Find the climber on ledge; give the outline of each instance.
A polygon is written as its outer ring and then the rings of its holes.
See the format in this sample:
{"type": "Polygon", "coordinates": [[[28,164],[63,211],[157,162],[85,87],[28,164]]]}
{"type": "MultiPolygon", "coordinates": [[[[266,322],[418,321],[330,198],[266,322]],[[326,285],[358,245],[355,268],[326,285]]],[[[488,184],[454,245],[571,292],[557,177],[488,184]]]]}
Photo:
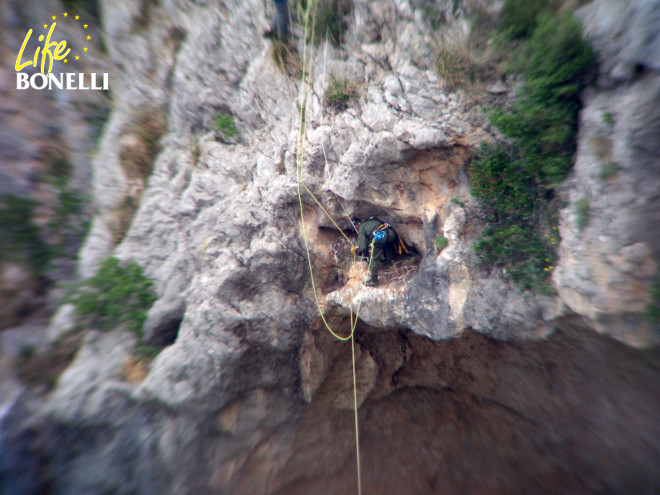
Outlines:
{"type": "Polygon", "coordinates": [[[356,254],[361,257],[367,257],[369,253],[369,249],[371,246],[370,277],[364,285],[374,287],[378,286],[378,281],[377,272],[383,260],[386,266],[391,264],[394,254],[394,246],[397,236],[393,228],[389,224],[371,216],[370,218],[362,222],[357,218],[352,219],[351,223],[353,227],[358,234],[358,240],[359,248],[356,254]]]}

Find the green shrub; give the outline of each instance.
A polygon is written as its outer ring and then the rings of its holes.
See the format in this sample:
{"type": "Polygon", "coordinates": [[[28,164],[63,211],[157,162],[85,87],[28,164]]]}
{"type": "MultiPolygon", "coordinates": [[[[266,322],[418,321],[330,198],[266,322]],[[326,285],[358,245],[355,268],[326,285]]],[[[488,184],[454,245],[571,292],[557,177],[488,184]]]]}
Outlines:
{"type": "Polygon", "coordinates": [[[644,315],[647,319],[653,323],[660,324],[660,282],[654,282],[651,286],[651,302],[647,304],[645,308],[644,315]]]}
{"type": "Polygon", "coordinates": [[[601,166],[601,170],[599,175],[602,180],[606,180],[616,175],[619,169],[619,167],[617,163],[613,161],[610,161],[601,166]]]}
{"type": "Polygon", "coordinates": [[[39,178],[39,184],[48,184],[57,196],[42,203],[32,198],[8,194],[0,197],[0,259],[21,263],[29,267],[36,276],[43,277],[42,282],[48,282],[48,272],[55,266],[60,265],[62,261],[75,259],[78,249],[84,238],[88,225],[84,217],[84,201],[79,192],[69,185],[73,166],[65,156],[55,151],[48,155],[45,163],[49,166],[39,178]],[[39,210],[40,223],[35,222],[35,210],[39,210]]]}
{"type": "Polygon", "coordinates": [[[275,38],[271,40],[271,46],[270,53],[273,61],[282,72],[291,77],[301,78],[302,74],[302,61],[296,51],[286,42],[281,41],[275,38]]]}
{"type": "Polygon", "coordinates": [[[221,135],[223,139],[228,139],[236,135],[236,131],[237,132],[233,116],[231,114],[221,113],[216,113],[216,131],[221,135]]]}
{"type": "Polygon", "coordinates": [[[156,298],[153,289],[153,282],[144,276],[142,269],[137,263],[132,262],[123,267],[117,257],[110,257],[104,262],[95,276],[82,283],[80,288],[68,299],[75,305],[77,314],[83,318],[86,323],[101,330],[108,330],[123,325],[129,330],[135,332],[140,339],[142,335],[142,327],[147,315],[148,310],[156,298]]]}
{"type": "Polygon", "coordinates": [[[588,223],[590,203],[588,197],[583,197],[576,202],[575,206],[577,211],[576,220],[576,225],[580,233],[588,223]]]}
{"type": "Polygon", "coordinates": [[[477,70],[476,64],[472,60],[468,50],[449,46],[444,46],[440,51],[436,59],[436,67],[448,90],[453,91],[464,88],[475,81],[477,70]]]}
{"type": "Polygon", "coordinates": [[[84,239],[89,227],[89,221],[85,218],[84,209],[84,201],[79,192],[65,184],[58,187],[58,200],[52,211],[52,216],[48,224],[51,233],[56,234],[51,237],[57,240],[52,246],[50,246],[53,256],[72,260],[76,259],[78,250],[84,239]]]}
{"type": "MultiPolygon", "coordinates": [[[[87,232],[89,224],[85,214],[85,201],[81,193],[70,185],[73,168],[72,163],[63,155],[54,152],[50,157],[48,170],[41,177],[42,181],[52,186],[57,193],[56,200],[46,202],[49,212],[48,221],[41,224],[39,228],[40,236],[46,239],[53,266],[63,260],[74,260],[87,232]]],[[[39,205],[35,202],[35,207],[39,206],[43,209],[43,205],[39,205]]]]}
{"type": "Polygon", "coordinates": [[[327,107],[331,107],[340,110],[347,108],[349,103],[355,100],[359,95],[358,89],[355,83],[344,77],[338,77],[333,75],[329,85],[324,94],[324,103],[327,107]]]}
{"type": "Polygon", "coordinates": [[[554,248],[556,234],[542,234],[532,229],[535,227],[520,223],[510,222],[496,226],[491,225],[483,231],[480,239],[475,244],[474,249],[484,263],[501,265],[506,268],[509,278],[518,284],[524,289],[544,293],[550,292],[547,282],[547,277],[554,267],[556,256],[554,248]]]}
{"type": "Polygon", "coordinates": [[[593,51],[581,37],[579,24],[571,17],[555,18],[543,17],[525,49],[527,61],[522,71],[524,82],[519,96],[511,111],[497,110],[491,117],[492,122],[505,136],[517,139],[518,165],[543,190],[552,189],[565,177],[572,165],[572,156],[576,150],[577,118],[581,105],[579,94],[588,82],[588,76],[595,59],[593,51]]]}
{"type": "Polygon", "coordinates": [[[541,13],[555,13],[560,5],[560,0],[505,0],[502,7],[500,24],[498,28],[501,38],[505,40],[510,40],[526,38],[532,34],[537,26],[537,19],[541,13]]]}
{"type": "Polygon", "coordinates": [[[351,14],[353,10],[353,0],[320,0],[307,3],[311,11],[311,16],[308,35],[308,40],[316,44],[322,43],[327,37],[335,46],[340,46],[342,41],[343,36],[348,27],[347,16],[351,14]]]}
{"type": "Polygon", "coordinates": [[[0,255],[3,260],[13,261],[29,265],[36,275],[43,275],[53,257],[53,250],[42,240],[39,227],[33,222],[33,212],[37,204],[34,200],[9,194],[0,198],[0,255]]]}
{"type": "Polygon", "coordinates": [[[435,239],[435,244],[439,251],[441,251],[448,245],[449,239],[446,237],[438,235],[435,239]]]}
{"type": "MultiPolygon", "coordinates": [[[[558,241],[551,203],[554,188],[565,178],[572,165],[572,157],[576,149],[577,119],[580,106],[579,94],[588,81],[588,76],[595,59],[593,51],[581,38],[580,27],[572,17],[553,18],[536,12],[533,17],[531,36],[522,49],[525,63],[518,66],[524,81],[516,101],[510,110],[497,109],[491,116],[491,122],[509,139],[506,144],[491,145],[483,144],[477,151],[469,168],[472,194],[478,199],[487,217],[487,225],[475,247],[482,261],[505,267],[511,279],[519,283],[523,289],[548,290],[545,281],[554,261],[554,246],[558,241]]],[[[529,32],[520,28],[516,36],[525,37],[529,32]]],[[[532,18],[531,12],[520,12],[521,18],[532,18]]]]}
{"type": "Polygon", "coordinates": [[[530,215],[533,211],[538,193],[535,186],[534,178],[523,169],[519,155],[519,150],[514,147],[503,144],[493,145],[482,143],[481,147],[477,150],[469,168],[470,172],[471,192],[480,202],[482,207],[488,210],[496,222],[500,222],[504,217],[513,217],[517,220],[530,215]]]}

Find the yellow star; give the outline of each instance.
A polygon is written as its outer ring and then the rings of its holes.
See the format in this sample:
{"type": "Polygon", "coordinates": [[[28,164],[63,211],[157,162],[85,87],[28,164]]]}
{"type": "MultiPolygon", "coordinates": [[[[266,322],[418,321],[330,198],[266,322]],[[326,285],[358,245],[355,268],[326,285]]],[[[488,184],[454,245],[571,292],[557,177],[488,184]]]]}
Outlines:
{"type": "Polygon", "coordinates": [[[85,24],[83,25],[84,29],[87,29],[89,27],[87,26],[89,25],[85,24]]]}
{"type": "Polygon", "coordinates": [[[76,20],[79,20],[79,17],[81,16],[77,15],[75,17],[76,20]]]}
{"type": "Polygon", "coordinates": [[[75,57],[76,60],[79,60],[79,56],[77,54],[75,57]]]}
{"type": "Polygon", "coordinates": [[[63,61],[65,64],[68,63],[68,59],[64,59],[64,61],[63,61]]]}
{"type": "Polygon", "coordinates": [[[88,49],[87,47],[84,47],[84,48],[85,53],[88,49]]]}
{"type": "Polygon", "coordinates": [[[49,27],[47,26],[49,25],[45,24],[42,26],[47,29],[49,27]]]}
{"type": "Polygon", "coordinates": [[[91,36],[88,35],[86,39],[89,40],[91,40],[91,36]]]}
{"type": "Polygon", "coordinates": [[[63,15],[64,17],[68,17],[68,12],[64,12],[63,15]]]}
{"type": "Polygon", "coordinates": [[[57,16],[53,15],[52,18],[54,20],[55,20],[57,16]]]}

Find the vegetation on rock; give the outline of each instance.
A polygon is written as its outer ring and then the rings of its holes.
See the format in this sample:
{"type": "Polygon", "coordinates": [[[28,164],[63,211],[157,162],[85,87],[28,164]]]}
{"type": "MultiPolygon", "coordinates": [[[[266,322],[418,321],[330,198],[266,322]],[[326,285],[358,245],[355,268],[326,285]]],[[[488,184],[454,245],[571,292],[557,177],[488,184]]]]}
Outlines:
{"type": "Polygon", "coordinates": [[[330,80],[330,83],[324,94],[324,103],[327,107],[331,107],[340,110],[344,110],[351,101],[355,100],[358,96],[358,89],[355,83],[344,77],[335,76],[333,75],[330,80]]]}
{"type": "Polygon", "coordinates": [[[524,82],[511,109],[496,109],[491,116],[491,121],[507,139],[495,145],[482,144],[470,166],[471,193],[479,200],[486,215],[487,225],[475,247],[482,261],[506,268],[509,276],[523,288],[544,292],[550,290],[546,280],[556,258],[555,245],[557,241],[555,208],[552,204],[554,190],[569,172],[576,147],[578,116],[581,105],[579,95],[588,82],[595,57],[591,47],[581,38],[581,27],[572,16],[550,16],[543,13],[535,17],[524,16],[503,22],[500,33],[512,43],[514,39],[523,38],[525,43],[519,48],[523,56],[511,63],[512,69],[521,74],[524,82]]]}
{"type": "Polygon", "coordinates": [[[83,199],[69,184],[70,164],[62,158],[54,161],[50,170],[43,177],[43,183],[49,185],[54,195],[52,202],[38,201],[32,198],[8,194],[0,197],[0,252],[2,260],[25,264],[36,276],[47,276],[48,271],[59,261],[76,259],[77,250],[88,228],[88,223],[83,217],[83,199]],[[41,213],[43,221],[36,220],[41,213]],[[44,215],[46,207],[51,211],[44,215]]]}
{"type": "Polygon", "coordinates": [[[130,262],[123,267],[117,257],[110,257],[103,263],[95,276],[83,282],[75,293],[70,296],[70,300],[75,306],[77,314],[83,318],[86,324],[102,330],[109,330],[125,324],[126,329],[136,333],[141,340],[142,334],[142,327],[147,316],[147,312],[156,298],[153,288],[153,282],[144,276],[142,269],[136,262],[130,262]]]}
{"type": "Polygon", "coordinates": [[[216,130],[221,136],[225,140],[230,138],[236,135],[237,130],[235,124],[234,119],[231,114],[223,113],[216,113],[216,130]]]}
{"type": "Polygon", "coordinates": [[[590,203],[588,197],[581,197],[575,204],[577,212],[576,221],[576,225],[580,233],[588,223],[590,203]]]}
{"type": "Polygon", "coordinates": [[[447,237],[438,235],[435,239],[435,244],[439,251],[442,251],[448,244],[449,240],[447,237]]]}
{"type": "Polygon", "coordinates": [[[0,198],[0,251],[3,260],[25,263],[32,268],[36,274],[43,274],[48,266],[52,253],[48,246],[41,238],[39,228],[33,221],[33,211],[36,205],[34,200],[10,194],[0,198]]]}
{"type": "MultiPolygon", "coordinates": [[[[309,7],[312,18],[309,19],[310,28],[308,32],[308,41],[318,44],[322,43],[327,39],[337,46],[341,45],[344,34],[348,27],[347,17],[353,10],[353,0],[318,0],[314,2],[300,2],[302,11],[309,7]]],[[[299,19],[303,19],[304,15],[299,15],[299,19]]]]}
{"type": "Polygon", "coordinates": [[[438,72],[444,81],[448,90],[453,91],[466,87],[475,82],[478,66],[467,49],[446,45],[440,51],[436,59],[436,65],[438,72]]]}
{"type": "Polygon", "coordinates": [[[644,314],[647,319],[653,323],[660,324],[660,281],[657,281],[652,284],[650,296],[651,296],[651,301],[646,305],[644,314]]]}

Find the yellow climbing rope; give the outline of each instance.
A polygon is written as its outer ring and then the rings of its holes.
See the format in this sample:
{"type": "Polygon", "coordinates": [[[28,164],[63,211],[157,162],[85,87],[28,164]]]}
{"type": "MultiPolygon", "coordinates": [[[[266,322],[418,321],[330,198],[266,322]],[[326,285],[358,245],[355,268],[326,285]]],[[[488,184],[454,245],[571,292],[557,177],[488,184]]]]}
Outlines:
{"type": "MultiPolygon", "coordinates": [[[[302,101],[299,112],[299,121],[298,144],[296,158],[297,188],[298,195],[303,237],[311,280],[315,303],[326,328],[337,339],[344,341],[351,339],[356,326],[362,300],[360,299],[354,320],[351,314],[351,330],[349,335],[341,336],[331,328],[323,313],[316,288],[316,282],[314,277],[308,238],[306,230],[302,194],[302,188],[306,191],[338,230],[353,247],[353,243],[338,225],[334,219],[304,182],[303,177],[305,146],[306,142],[307,102],[309,95],[309,86],[306,81],[306,75],[311,79],[311,69],[307,70],[307,44],[304,44],[303,52],[302,85],[302,101]]],[[[308,34],[310,9],[315,8],[317,2],[310,2],[305,12],[304,33],[308,34]]],[[[309,58],[313,58],[313,43],[310,50],[311,54],[309,58]]],[[[312,37],[314,28],[314,23],[312,23],[312,37]]]]}
{"type": "MultiPolygon", "coordinates": [[[[355,433],[357,480],[358,495],[362,494],[361,468],[360,459],[357,390],[355,348],[355,342],[354,335],[363,298],[359,299],[358,306],[354,317],[351,304],[350,313],[350,333],[346,336],[339,335],[336,331],[332,329],[325,317],[317,292],[304,216],[303,199],[302,195],[303,189],[309,194],[325,214],[353,247],[353,244],[329,213],[304,182],[303,176],[308,100],[310,91],[309,82],[312,77],[312,69],[307,67],[308,59],[308,47],[307,40],[314,39],[315,21],[315,15],[312,15],[311,37],[308,36],[310,25],[310,14],[314,13],[317,5],[316,0],[308,3],[304,11],[304,35],[301,84],[298,138],[296,157],[296,178],[302,231],[313,293],[316,306],[320,316],[327,330],[336,338],[342,341],[351,340],[355,433]]],[[[309,60],[313,61],[314,44],[310,42],[309,55],[309,60]]],[[[371,257],[369,263],[369,270],[371,266],[371,257]]],[[[353,263],[356,260],[354,253],[353,263]]]]}

